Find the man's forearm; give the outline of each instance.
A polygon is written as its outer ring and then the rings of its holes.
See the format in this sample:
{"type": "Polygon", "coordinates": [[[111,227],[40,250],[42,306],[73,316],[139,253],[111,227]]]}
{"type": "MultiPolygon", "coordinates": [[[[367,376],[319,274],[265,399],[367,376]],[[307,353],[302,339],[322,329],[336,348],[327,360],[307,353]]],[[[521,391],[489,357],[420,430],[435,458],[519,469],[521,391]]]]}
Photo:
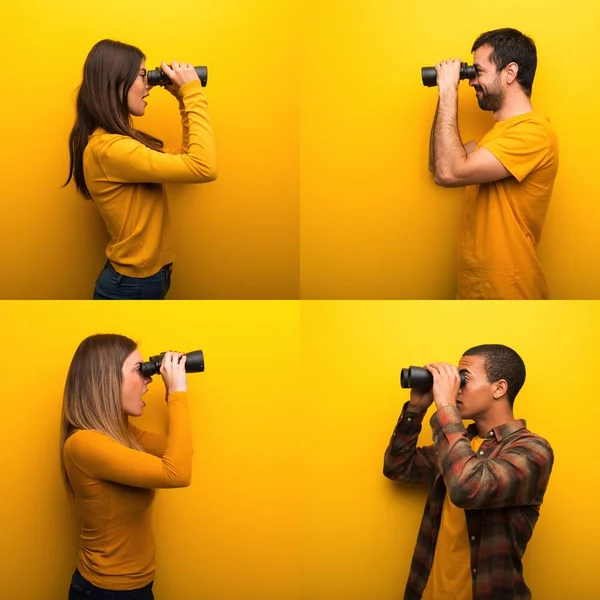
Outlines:
{"type": "Polygon", "coordinates": [[[433,446],[417,447],[418,437],[421,430],[424,414],[421,410],[417,413],[412,411],[409,402],[405,404],[384,456],[384,465],[383,472],[386,477],[395,481],[401,481],[413,483],[425,483],[433,479],[435,468],[435,457],[433,453],[433,446]]]}
{"type": "Polygon", "coordinates": [[[438,184],[451,184],[457,163],[466,160],[467,155],[461,140],[458,128],[458,94],[445,94],[440,97],[437,110],[434,131],[434,173],[438,184]]]}
{"type": "Polygon", "coordinates": [[[439,108],[439,98],[436,106],[436,110],[433,121],[430,134],[429,153],[429,171],[435,173],[435,156],[434,152],[435,142],[434,138],[435,130],[439,108]]]}

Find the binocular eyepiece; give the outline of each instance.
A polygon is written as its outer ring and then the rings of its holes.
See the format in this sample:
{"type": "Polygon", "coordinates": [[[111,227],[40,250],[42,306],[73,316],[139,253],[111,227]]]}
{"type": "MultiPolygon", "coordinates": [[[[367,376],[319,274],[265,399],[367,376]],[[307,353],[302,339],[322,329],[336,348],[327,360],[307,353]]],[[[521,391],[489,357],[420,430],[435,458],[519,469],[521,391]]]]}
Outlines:
{"type": "MultiPolygon", "coordinates": [[[[423,86],[432,87],[437,85],[437,73],[434,67],[422,67],[421,72],[423,86]]],[[[470,66],[465,62],[461,63],[460,76],[460,80],[467,79],[472,79],[477,76],[477,72],[475,66],[470,66]]]]}
{"type": "MultiPolygon", "coordinates": [[[[433,375],[425,368],[414,366],[409,366],[411,367],[401,369],[400,384],[402,388],[431,388],[433,385],[433,375]]],[[[459,373],[461,382],[461,387],[465,385],[466,378],[464,373],[459,373]]]]}
{"type": "MultiPolygon", "coordinates": [[[[185,371],[193,373],[204,371],[204,359],[202,350],[185,353],[186,358],[185,371]]],[[[140,363],[140,371],[144,377],[151,377],[160,372],[160,370],[165,352],[158,355],[150,357],[148,361],[140,363]]]]}
{"type": "MultiPolygon", "coordinates": [[[[164,86],[169,85],[171,81],[168,76],[164,73],[160,67],[155,68],[157,69],[147,71],[147,77],[148,85],[153,86],[164,86]]],[[[207,85],[207,66],[199,66],[194,68],[201,82],[201,86],[204,87],[207,85]]]]}

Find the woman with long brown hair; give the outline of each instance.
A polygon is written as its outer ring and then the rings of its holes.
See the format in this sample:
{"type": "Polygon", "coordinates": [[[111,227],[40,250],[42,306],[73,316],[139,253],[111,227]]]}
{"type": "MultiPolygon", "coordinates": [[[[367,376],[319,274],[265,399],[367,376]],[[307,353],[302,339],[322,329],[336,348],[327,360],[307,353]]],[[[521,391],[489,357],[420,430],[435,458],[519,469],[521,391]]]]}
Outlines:
{"type": "Polygon", "coordinates": [[[164,184],[171,183],[203,183],[217,179],[214,140],[203,89],[193,64],[172,62],[170,67],[164,60],[160,67],[172,82],[166,89],[178,99],[182,125],[182,147],[177,150],[166,150],[161,140],[134,128],[131,117],[144,115],[150,88],[147,77],[145,55],[137,47],[107,39],[96,43],[86,58],[76,104],[76,121],[69,138],[70,170],[65,186],[73,179],[79,192],[86,198],[94,201],[106,225],[110,239],[106,251],[107,261],[96,281],[93,299],[163,299],[170,288],[172,264],[175,258],[175,247],[164,184]]]}
{"type": "Polygon", "coordinates": [[[61,466],[67,489],[81,520],[80,549],[77,567],[73,575],[68,600],[105,600],[110,599],[153,600],[152,588],[155,574],[155,544],[152,525],[152,506],[156,488],[187,487],[191,481],[192,459],[192,439],[188,405],[185,355],[171,351],[164,355],[160,372],[166,388],[169,420],[168,435],[163,435],[142,431],[129,422],[129,416],[141,416],[145,404],[142,397],[152,379],[142,376],[140,365],[143,360],[135,342],[124,336],[113,334],[101,334],[88,337],[77,347],[68,372],[64,392],[61,429],[61,466]]]}

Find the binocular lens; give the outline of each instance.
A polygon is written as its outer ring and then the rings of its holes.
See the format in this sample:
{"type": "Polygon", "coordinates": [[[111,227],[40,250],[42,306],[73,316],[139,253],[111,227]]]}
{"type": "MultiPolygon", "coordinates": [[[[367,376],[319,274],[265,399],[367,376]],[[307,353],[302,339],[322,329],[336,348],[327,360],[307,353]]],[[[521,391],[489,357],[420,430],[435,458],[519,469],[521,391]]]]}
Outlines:
{"type": "MultiPolygon", "coordinates": [[[[432,87],[437,85],[437,73],[434,67],[422,67],[421,72],[423,86],[432,87]]],[[[471,79],[475,78],[477,74],[475,66],[470,66],[465,62],[461,63],[460,76],[460,80],[467,79],[471,79]]]]}
{"type": "MultiPolygon", "coordinates": [[[[411,367],[401,369],[400,380],[400,384],[402,388],[429,388],[433,386],[433,375],[425,368],[414,366],[409,366],[411,367]]],[[[464,373],[460,373],[461,387],[465,385],[466,379],[464,373]]]]}
{"type": "MultiPolygon", "coordinates": [[[[194,351],[185,354],[186,358],[185,370],[192,373],[204,371],[204,359],[202,350],[194,351]]],[[[140,371],[144,377],[151,377],[160,372],[160,370],[165,352],[164,352],[159,355],[150,357],[149,361],[140,364],[140,371]]]]}
{"type": "MultiPolygon", "coordinates": [[[[160,67],[155,68],[157,69],[147,71],[147,76],[148,84],[152,86],[162,86],[169,85],[171,81],[168,76],[164,73],[160,67]]],[[[207,66],[199,66],[194,68],[201,82],[202,87],[207,86],[207,66]]]]}

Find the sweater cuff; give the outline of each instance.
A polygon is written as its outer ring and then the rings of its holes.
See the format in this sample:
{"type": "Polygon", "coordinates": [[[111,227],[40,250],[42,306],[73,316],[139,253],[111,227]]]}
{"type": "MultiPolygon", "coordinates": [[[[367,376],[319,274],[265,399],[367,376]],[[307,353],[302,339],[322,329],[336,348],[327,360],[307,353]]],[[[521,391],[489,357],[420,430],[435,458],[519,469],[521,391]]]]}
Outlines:
{"type": "Polygon", "coordinates": [[[202,88],[200,80],[195,80],[195,79],[187,82],[178,88],[177,92],[177,96],[181,99],[187,95],[191,92],[198,91],[202,91],[202,88]]]}
{"type": "Polygon", "coordinates": [[[415,412],[408,410],[409,401],[407,401],[403,406],[402,411],[397,424],[397,429],[402,424],[404,428],[417,428],[421,426],[426,413],[415,412]]]}
{"type": "Polygon", "coordinates": [[[173,401],[186,401],[187,399],[187,392],[183,391],[176,391],[178,392],[174,392],[167,394],[167,400],[169,403],[173,401]]]}

